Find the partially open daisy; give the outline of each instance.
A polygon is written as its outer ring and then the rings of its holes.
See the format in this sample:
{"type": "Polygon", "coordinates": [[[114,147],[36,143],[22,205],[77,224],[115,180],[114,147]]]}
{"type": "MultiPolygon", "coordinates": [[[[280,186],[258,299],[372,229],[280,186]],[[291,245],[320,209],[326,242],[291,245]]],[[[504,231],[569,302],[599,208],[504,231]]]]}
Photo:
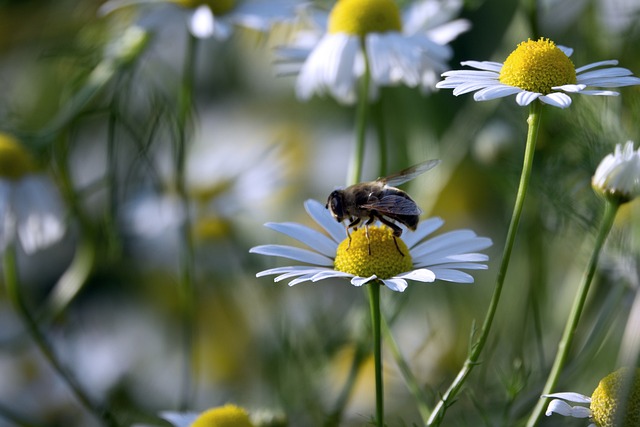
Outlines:
{"type": "Polygon", "coordinates": [[[640,195],[640,148],[634,151],[634,143],[629,141],[623,146],[617,143],[614,153],[607,155],[600,163],[592,179],[592,186],[596,192],[608,199],[613,199],[619,203],[623,203],[631,200],[640,195]]]}
{"type": "Polygon", "coordinates": [[[273,24],[279,21],[293,19],[295,15],[295,6],[299,3],[294,0],[247,0],[243,1],[231,0],[110,0],[101,7],[100,13],[104,15],[122,7],[136,5],[169,3],[178,5],[190,11],[189,22],[189,29],[196,38],[206,38],[213,37],[220,40],[228,38],[232,32],[234,24],[264,32],[270,30],[273,24]]]}
{"type": "Polygon", "coordinates": [[[578,93],[586,95],[617,96],[618,92],[606,90],[586,89],[591,86],[605,88],[620,87],[640,84],[640,78],[634,76],[630,70],[616,66],[618,60],[608,60],[597,62],[576,68],[569,58],[573,50],[556,44],[549,39],[541,38],[536,41],[530,39],[519,44],[503,63],[484,61],[465,61],[460,64],[477,70],[456,70],[443,73],[444,80],[438,83],[436,87],[446,89],[453,89],[453,95],[458,95],[473,92],[475,101],[485,101],[515,94],[517,103],[524,107],[537,99],[546,104],[561,108],[569,107],[572,101],[567,93],[578,93]]]}
{"type": "Polygon", "coordinates": [[[66,230],[63,205],[58,190],[50,179],[44,174],[38,172],[35,166],[35,162],[30,153],[16,139],[9,135],[0,133],[0,251],[6,250],[6,246],[18,240],[26,254],[31,254],[53,244],[62,238],[66,230]]]}
{"type": "Polygon", "coordinates": [[[425,240],[429,235],[442,226],[444,222],[439,218],[431,218],[419,223],[415,231],[405,230],[400,238],[394,239],[391,229],[385,226],[369,225],[367,238],[365,227],[354,231],[349,239],[344,226],[336,221],[320,202],[310,199],[305,204],[306,210],[313,220],[325,230],[327,235],[298,223],[266,223],[267,227],[287,235],[307,245],[311,250],[290,246],[272,244],[254,247],[249,252],[301,261],[303,265],[272,268],[258,273],[257,277],[276,275],[275,282],[291,278],[290,286],[307,281],[315,282],[324,279],[340,277],[349,279],[352,285],[359,286],[378,279],[391,290],[402,292],[408,287],[407,280],[426,282],[440,280],[462,283],[474,283],[473,276],[460,270],[475,270],[487,268],[488,255],[475,252],[491,247],[492,242],[489,238],[477,236],[472,230],[456,230],[425,240]]]}
{"type": "Polygon", "coordinates": [[[640,369],[621,368],[602,379],[593,393],[591,397],[572,392],[557,393],[541,396],[554,398],[548,405],[546,415],[550,417],[553,413],[576,418],[589,418],[592,422],[589,427],[612,427],[616,426],[627,427],[640,425],[640,369]],[[589,407],[577,405],[573,406],[566,402],[589,404],[589,407]]]}
{"type": "Polygon", "coordinates": [[[413,3],[402,12],[394,0],[339,0],[328,15],[316,15],[321,36],[312,38],[301,38],[290,46],[278,49],[281,74],[298,73],[296,92],[300,99],[307,100],[315,94],[329,94],[341,103],[352,104],[357,100],[357,81],[364,73],[368,62],[371,79],[371,94],[375,96],[377,87],[402,84],[412,87],[420,86],[426,90],[433,88],[438,79],[439,74],[447,69],[447,62],[453,54],[448,43],[471,26],[467,20],[451,20],[462,8],[462,0],[424,0],[413,3]],[[327,21],[326,28],[319,27],[327,21]]]}

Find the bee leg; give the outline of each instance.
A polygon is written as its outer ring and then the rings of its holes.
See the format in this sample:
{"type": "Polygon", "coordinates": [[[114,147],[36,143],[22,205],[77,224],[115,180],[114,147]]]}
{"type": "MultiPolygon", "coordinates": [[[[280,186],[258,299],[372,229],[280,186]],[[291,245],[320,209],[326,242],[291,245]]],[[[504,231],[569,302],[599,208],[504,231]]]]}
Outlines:
{"type": "Polygon", "coordinates": [[[365,233],[367,238],[368,244],[368,254],[371,255],[371,248],[369,235],[369,231],[368,226],[374,222],[375,220],[375,216],[373,215],[371,215],[368,220],[365,224],[365,233]]]}
{"type": "Polygon", "coordinates": [[[359,218],[354,218],[347,226],[347,234],[349,239],[349,243],[347,249],[348,250],[349,250],[351,242],[351,236],[349,230],[351,228],[357,228],[357,225],[360,223],[361,219],[359,218]]]}
{"type": "Polygon", "coordinates": [[[404,254],[399,247],[396,238],[401,236],[402,232],[402,228],[401,228],[396,224],[389,220],[381,216],[377,217],[382,223],[386,225],[393,230],[393,236],[395,245],[399,253],[404,257],[404,254]]]}

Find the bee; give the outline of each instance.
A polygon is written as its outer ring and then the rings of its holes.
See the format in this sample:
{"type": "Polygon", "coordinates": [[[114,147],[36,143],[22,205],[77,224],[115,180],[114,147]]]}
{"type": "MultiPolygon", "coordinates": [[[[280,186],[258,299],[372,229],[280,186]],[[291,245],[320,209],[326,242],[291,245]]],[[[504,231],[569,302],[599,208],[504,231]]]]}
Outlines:
{"type": "MultiPolygon", "coordinates": [[[[419,221],[419,216],[422,212],[413,199],[405,192],[395,187],[415,178],[439,164],[441,160],[428,160],[386,177],[379,178],[374,181],[355,184],[343,189],[334,190],[329,196],[325,206],[339,223],[348,220],[347,231],[350,246],[351,240],[349,229],[356,229],[364,221],[366,235],[368,240],[368,226],[377,220],[392,229],[396,248],[404,256],[398,246],[396,238],[401,236],[403,230],[396,222],[404,225],[411,230],[415,230],[419,221]]],[[[369,245],[369,255],[371,255],[371,249],[369,245]]]]}

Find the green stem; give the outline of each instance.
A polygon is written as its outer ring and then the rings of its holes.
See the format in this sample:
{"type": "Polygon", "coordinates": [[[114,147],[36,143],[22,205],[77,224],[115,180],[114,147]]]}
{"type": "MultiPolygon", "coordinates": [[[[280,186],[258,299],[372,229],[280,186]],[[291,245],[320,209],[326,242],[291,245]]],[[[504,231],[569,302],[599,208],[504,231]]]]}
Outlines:
{"type": "Polygon", "coordinates": [[[380,427],[384,427],[384,413],[383,390],[382,365],[381,338],[381,324],[380,301],[380,289],[381,285],[378,281],[374,281],[368,286],[373,338],[374,361],[375,371],[376,397],[376,426],[380,427]]]}
{"type": "Polygon", "coordinates": [[[183,67],[183,78],[179,101],[178,122],[178,139],[176,148],[175,167],[175,186],[183,208],[184,220],[181,227],[180,291],[182,314],[182,342],[184,357],[179,407],[182,411],[188,408],[193,390],[192,375],[193,348],[195,323],[195,316],[194,312],[195,300],[194,274],[195,270],[195,253],[192,233],[190,203],[186,182],[187,123],[192,104],[197,43],[198,39],[189,32],[188,41],[183,67]]]}
{"type": "Polygon", "coordinates": [[[377,135],[378,149],[378,176],[384,176],[388,175],[387,152],[386,130],[384,116],[382,94],[379,99],[373,104],[372,109],[373,121],[377,135]]]}
{"type": "Polygon", "coordinates": [[[63,365],[57,357],[53,349],[39,327],[35,319],[31,314],[23,298],[19,281],[16,261],[15,246],[9,245],[5,250],[3,257],[3,263],[5,283],[7,288],[7,293],[18,313],[22,318],[29,334],[36,344],[43,355],[49,363],[67,384],[81,404],[98,418],[103,420],[109,426],[116,427],[120,426],[115,417],[108,409],[97,404],[92,400],[73,376],[63,365]]]}
{"type": "MultiPolygon", "coordinates": [[[[572,306],[558,349],[555,360],[542,393],[543,395],[552,393],[559,379],[560,374],[567,359],[575,334],[588,294],[591,283],[595,273],[599,257],[605,241],[613,224],[619,205],[618,203],[607,201],[606,207],[596,239],[593,251],[589,260],[586,270],[572,306]]],[[[538,401],[527,423],[527,427],[531,427],[535,426],[545,409],[547,404],[547,398],[541,398],[538,401]]]]}
{"type": "Polygon", "coordinates": [[[360,82],[360,90],[358,100],[356,115],[356,142],[352,158],[347,181],[347,185],[351,185],[359,183],[362,179],[362,174],[364,155],[366,127],[368,118],[370,81],[371,79],[369,62],[366,54],[365,45],[363,39],[361,47],[363,54],[365,65],[365,71],[360,82]]]}
{"type": "Polygon", "coordinates": [[[469,354],[457,376],[436,406],[427,423],[428,426],[436,426],[440,424],[448,407],[459,391],[470,373],[477,364],[480,355],[486,343],[493,322],[500,298],[521,216],[527,191],[529,185],[542,109],[542,103],[535,101],[531,104],[528,120],[528,131],[522,173],[511,219],[507,234],[501,262],[493,294],[490,303],[479,337],[472,346],[469,354]]]}

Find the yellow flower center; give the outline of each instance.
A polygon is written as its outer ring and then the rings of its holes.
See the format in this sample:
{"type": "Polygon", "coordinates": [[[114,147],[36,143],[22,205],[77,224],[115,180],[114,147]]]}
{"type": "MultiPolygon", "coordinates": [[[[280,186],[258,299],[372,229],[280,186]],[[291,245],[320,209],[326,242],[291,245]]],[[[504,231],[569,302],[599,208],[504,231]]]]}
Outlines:
{"type": "Polygon", "coordinates": [[[35,162],[28,151],[14,138],[6,134],[0,133],[0,177],[13,180],[17,180],[30,173],[33,173],[35,169],[35,162]]]}
{"type": "Polygon", "coordinates": [[[236,4],[236,0],[173,0],[177,4],[187,8],[195,8],[202,5],[207,5],[211,10],[213,14],[217,16],[221,16],[227,13],[234,8],[236,4]]]}
{"type": "Polygon", "coordinates": [[[554,42],[548,39],[541,38],[537,41],[528,40],[519,44],[515,50],[507,57],[501,70],[499,79],[501,83],[537,93],[548,94],[552,91],[552,87],[568,84],[575,84],[577,81],[576,77],[575,66],[566,54],[556,46],[554,42]]]}
{"type": "Polygon", "coordinates": [[[332,34],[339,33],[344,33],[362,37],[369,33],[383,33],[393,31],[402,31],[402,25],[400,11],[396,3],[392,0],[339,0],[332,9],[329,19],[328,32],[332,34]]]}
{"type": "Polygon", "coordinates": [[[621,368],[602,379],[592,395],[592,400],[590,406],[592,414],[592,418],[598,427],[628,427],[640,425],[640,369],[621,368]],[[620,398],[626,398],[626,404],[621,405],[620,398]],[[619,408],[625,411],[620,414],[619,408]]]}
{"type": "Polygon", "coordinates": [[[190,427],[254,427],[253,423],[251,422],[247,413],[243,408],[231,404],[227,404],[221,407],[213,408],[203,412],[193,423],[190,427]]]}
{"type": "Polygon", "coordinates": [[[367,239],[365,228],[363,227],[351,233],[351,240],[345,239],[338,247],[334,264],[336,270],[362,277],[368,277],[375,275],[381,279],[389,279],[401,273],[411,270],[413,263],[406,244],[399,238],[394,239],[391,229],[385,226],[369,226],[369,239],[367,239]]]}

